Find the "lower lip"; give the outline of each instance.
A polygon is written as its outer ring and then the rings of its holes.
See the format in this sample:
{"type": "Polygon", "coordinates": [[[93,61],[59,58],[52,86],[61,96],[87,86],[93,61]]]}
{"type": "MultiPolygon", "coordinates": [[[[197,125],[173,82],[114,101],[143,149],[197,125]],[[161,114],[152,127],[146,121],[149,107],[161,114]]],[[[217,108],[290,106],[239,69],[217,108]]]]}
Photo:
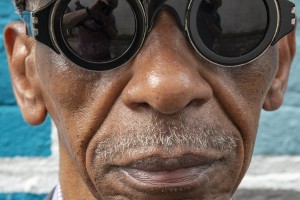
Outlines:
{"type": "Polygon", "coordinates": [[[129,180],[127,181],[135,186],[143,190],[150,190],[154,192],[156,190],[176,188],[185,188],[190,190],[200,182],[205,176],[203,176],[207,170],[214,166],[208,165],[206,166],[200,166],[185,168],[169,171],[147,171],[135,169],[128,168],[124,168],[122,171],[125,173],[129,180]]]}

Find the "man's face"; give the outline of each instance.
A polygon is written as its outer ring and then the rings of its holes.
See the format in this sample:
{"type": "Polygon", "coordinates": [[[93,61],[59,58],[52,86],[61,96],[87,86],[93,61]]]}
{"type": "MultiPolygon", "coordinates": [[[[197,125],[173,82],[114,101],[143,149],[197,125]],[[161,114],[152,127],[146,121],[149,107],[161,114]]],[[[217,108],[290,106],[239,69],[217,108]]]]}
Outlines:
{"type": "Polygon", "coordinates": [[[257,61],[242,67],[225,69],[211,64],[199,57],[188,44],[178,27],[172,15],[166,12],[161,12],[141,51],[131,62],[117,69],[100,73],[83,70],[75,66],[62,57],[37,44],[37,49],[45,50],[36,52],[36,60],[46,105],[58,129],[61,147],[66,151],[72,162],[96,197],[105,199],[126,197],[130,199],[228,199],[237,186],[249,163],[256,134],[259,114],[268,88],[277,68],[276,50],[272,47],[257,61]]]}
{"type": "Polygon", "coordinates": [[[260,112],[266,96],[278,69],[278,52],[276,47],[271,47],[259,58],[253,62],[236,68],[226,68],[212,64],[200,57],[192,48],[177,25],[174,16],[165,10],[158,14],[153,27],[140,51],[130,62],[114,70],[99,72],[95,72],[82,69],[72,63],[62,55],[58,55],[38,42],[33,50],[37,84],[45,106],[58,129],[60,146],[61,176],[60,180],[64,194],[69,198],[70,189],[66,184],[72,182],[73,189],[77,188],[83,198],[83,190],[89,191],[98,199],[212,199],[225,200],[230,198],[240,182],[249,164],[255,140],[260,112]],[[77,187],[84,183],[88,189],[77,187]]]}

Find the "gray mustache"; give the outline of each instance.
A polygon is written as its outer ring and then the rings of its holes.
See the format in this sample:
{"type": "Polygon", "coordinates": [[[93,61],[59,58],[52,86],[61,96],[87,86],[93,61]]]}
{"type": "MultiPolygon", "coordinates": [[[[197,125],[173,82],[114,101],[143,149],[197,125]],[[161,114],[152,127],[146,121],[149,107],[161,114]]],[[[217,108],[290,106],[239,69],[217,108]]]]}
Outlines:
{"type": "Polygon", "coordinates": [[[156,118],[151,120],[151,124],[147,123],[141,123],[128,127],[121,126],[117,124],[114,125],[111,130],[111,137],[107,137],[104,141],[100,142],[95,150],[96,158],[103,158],[107,161],[112,160],[115,156],[124,154],[135,149],[139,149],[141,148],[146,149],[152,147],[158,147],[163,148],[165,152],[170,152],[175,148],[179,146],[201,150],[207,150],[209,149],[221,151],[236,151],[238,139],[234,137],[233,131],[227,131],[221,127],[217,126],[213,126],[203,121],[204,120],[195,119],[191,121],[185,120],[160,120],[156,118]]]}

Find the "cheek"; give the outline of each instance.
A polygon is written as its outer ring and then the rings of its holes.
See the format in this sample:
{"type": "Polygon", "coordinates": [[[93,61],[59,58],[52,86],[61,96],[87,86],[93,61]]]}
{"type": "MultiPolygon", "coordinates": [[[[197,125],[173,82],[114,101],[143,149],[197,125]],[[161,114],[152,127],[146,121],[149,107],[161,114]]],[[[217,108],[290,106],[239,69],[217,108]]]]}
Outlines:
{"type": "Polygon", "coordinates": [[[108,113],[118,97],[120,92],[126,84],[127,77],[123,69],[118,69],[107,72],[93,72],[82,69],[69,62],[63,57],[42,48],[42,50],[37,53],[39,72],[42,82],[44,97],[47,109],[58,129],[60,142],[64,145],[76,165],[79,164],[79,168],[85,168],[85,162],[86,150],[90,140],[100,127],[105,119],[108,113]]]}
{"type": "MultiPolygon", "coordinates": [[[[235,68],[230,68],[220,71],[224,74],[220,76],[222,80],[220,80],[224,86],[218,86],[217,90],[221,89],[226,91],[229,95],[232,101],[232,103],[239,107],[245,112],[249,113],[249,118],[251,115],[253,119],[258,119],[260,114],[261,109],[265,99],[265,97],[275,77],[278,66],[278,52],[276,47],[270,47],[262,56],[253,62],[247,65],[235,68]]],[[[226,96],[223,98],[227,98],[226,96]]]]}
{"type": "Polygon", "coordinates": [[[243,99],[245,99],[251,107],[258,107],[259,112],[260,111],[266,95],[271,85],[274,78],[275,78],[276,72],[278,68],[278,52],[276,47],[270,47],[260,58],[255,61],[251,65],[245,66],[245,73],[241,73],[237,76],[234,72],[233,75],[241,78],[234,82],[235,86],[235,89],[243,99]]]}
{"type": "Polygon", "coordinates": [[[274,78],[278,67],[278,60],[276,48],[270,48],[264,55],[249,65],[236,68],[221,69],[221,68],[216,69],[214,75],[218,77],[217,79],[212,76],[208,76],[208,80],[214,91],[214,95],[231,122],[236,126],[240,133],[239,148],[239,154],[243,165],[239,180],[241,180],[248,167],[252,153],[256,137],[259,122],[260,114],[265,97],[274,78]]]}

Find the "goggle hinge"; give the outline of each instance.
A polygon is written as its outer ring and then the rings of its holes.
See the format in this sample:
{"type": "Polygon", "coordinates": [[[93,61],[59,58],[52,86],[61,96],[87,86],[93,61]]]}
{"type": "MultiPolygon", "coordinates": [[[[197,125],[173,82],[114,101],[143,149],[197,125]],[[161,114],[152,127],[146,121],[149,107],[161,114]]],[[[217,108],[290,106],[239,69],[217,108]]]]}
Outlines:
{"type": "Polygon", "coordinates": [[[277,34],[275,38],[272,43],[272,45],[276,44],[279,40],[287,34],[294,30],[296,22],[295,15],[295,4],[287,0],[278,0],[278,4],[280,15],[280,20],[279,18],[280,23],[278,29],[277,34]]]}

